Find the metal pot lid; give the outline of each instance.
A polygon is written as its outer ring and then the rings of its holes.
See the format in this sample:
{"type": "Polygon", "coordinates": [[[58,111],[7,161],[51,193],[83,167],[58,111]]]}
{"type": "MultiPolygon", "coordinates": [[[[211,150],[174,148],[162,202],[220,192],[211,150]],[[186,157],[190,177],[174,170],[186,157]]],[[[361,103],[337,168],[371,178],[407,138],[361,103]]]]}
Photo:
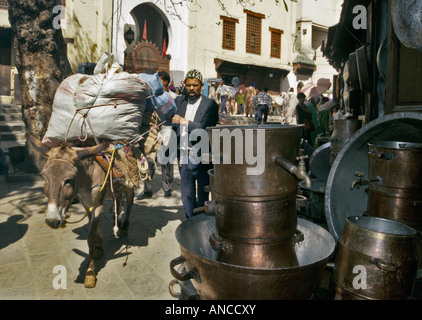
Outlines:
{"type": "Polygon", "coordinates": [[[418,0],[392,0],[391,10],[392,22],[394,30],[398,38],[403,45],[409,48],[422,51],[422,1],[418,0]]]}
{"type": "Polygon", "coordinates": [[[389,149],[404,150],[413,149],[418,148],[416,149],[422,148],[422,143],[403,142],[399,141],[375,141],[367,144],[371,147],[385,148],[389,149]]]}
{"type": "Polygon", "coordinates": [[[312,175],[319,179],[326,181],[328,177],[330,170],[330,152],[331,142],[328,142],[317,148],[312,154],[309,161],[309,167],[312,175]]]}
{"type": "Polygon", "coordinates": [[[332,165],[327,181],[325,193],[325,211],[327,223],[330,232],[337,241],[343,230],[347,216],[362,216],[367,209],[368,195],[365,190],[365,186],[358,188],[351,189],[352,184],[357,178],[354,173],[359,172],[364,173],[364,179],[368,179],[369,170],[368,149],[368,143],[372,141],[405,141],[417,143],[422,143],[422,113],[412,112],[399,112],[382,117],[370,122],[355,133],[353,137],[343,146],[332,165]]]}

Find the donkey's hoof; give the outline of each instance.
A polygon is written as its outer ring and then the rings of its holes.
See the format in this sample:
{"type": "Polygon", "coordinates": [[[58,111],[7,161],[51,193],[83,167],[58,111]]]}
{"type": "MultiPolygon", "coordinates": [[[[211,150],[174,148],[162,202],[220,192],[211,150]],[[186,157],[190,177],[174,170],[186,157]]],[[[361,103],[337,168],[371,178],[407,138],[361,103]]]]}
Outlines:
{"type": "Polygon", "coordinates": [[[94,275],[87,275],[85,276],[84,287],[87,288],[95,288],[96,286],[96,276],[94,275]]]}

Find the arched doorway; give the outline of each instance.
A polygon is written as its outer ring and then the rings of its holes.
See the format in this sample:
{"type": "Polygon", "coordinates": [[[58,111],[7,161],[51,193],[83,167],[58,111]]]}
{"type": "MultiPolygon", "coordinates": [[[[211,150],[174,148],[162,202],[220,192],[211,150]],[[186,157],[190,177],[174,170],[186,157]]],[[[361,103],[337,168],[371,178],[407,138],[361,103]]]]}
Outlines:
{"type": "Polygon", "coordinates": [[[166,53],[169,43],[169,37],[168,30],[169,22],[161,10],[151,3],[145,3],[139,5],[132,10],[130,14],[135,22],[135,38],[133,43],[129,46],[125,53],[125,69],[130,72],[140,72],[152,73],[161,70],[169,71],[169,57],[166,53]]]}

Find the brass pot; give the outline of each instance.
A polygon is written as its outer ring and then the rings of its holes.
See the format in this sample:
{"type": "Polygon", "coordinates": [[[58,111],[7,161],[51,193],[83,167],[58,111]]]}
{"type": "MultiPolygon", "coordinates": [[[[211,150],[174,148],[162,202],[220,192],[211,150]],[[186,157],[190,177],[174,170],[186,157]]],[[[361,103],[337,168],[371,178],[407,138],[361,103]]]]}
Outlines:
{"type": "Polygon", "coordinates": [[[413,289],[416,278],[418,259],[416,251],[416,230],[393,220],[363,216],[347,217],[343,232],[338,241],[337,251],[335,261],[334,281],[336,289],[336,299],[351,299],[355,297],[359,299],[374,299],[381,300],[406,299],[412,296],[413,289]]]}
{"type": "Polygon", "coordinates": [[[357,119],[337,119],[333,121],[334,130],[330,138],[330,165],[332,165],[335,159],[342,148],[349,140],[354,134],[356,132],[361,128],[362,121],[357,119]]]}
{"type": "Polygon", "coordinates": [[[272,268],[257,268],[241,266],[217,261],[218,251],[211,246],[209,239],[211,235],[217,233],[215,217],[202,214],[193,217],[180,224],[176,231],[176,238],[180,245],[181,255],[170,262],[170,270],[173,276],[179,281],[191,280],[201,299],[206,300],[272,300],[281,299],[292,300],[309,299],[321,280],[328,260],[335,248],[335,242],[331,235],[323,228],[306,220],[298,219],[298,230],[303,234],[304,240],[295,246],[295,250],[298,263],[296,267],[272,268]],[[186,271],[182,273],[178,271],[176,265],[184,264],[186,271]]]}
{"type": "Polygon", "coordinates": [[[276,164],[274,160],[278,155],[291,163],[296,163],[296,158],[299,154],[302,125],[266,125],[258,126],[223,126],[211,127],[207,129],[211,144],[216,143],[214,140],[213,131],[220,132],[225,135],[220,140],[220,149],[216,150],[212,149],[214,169],[214,188],[217,193],[229,196],[248,197],[263,197],[296,194],[298,185],[296,177],[276,164]],[[248,164],[251,160],[246,158],[246,151],[259,158],[262,170],[257,170],[258,175],[249,169],[254,169],[258,164],[248,164]],[[237,138],[230,138],[231,134],[237,138]],[[223,148],[230,146],[230,150],[223,148]],[[245,141],[252,143],[247,145],[245,141]],[[263,153],[259,153],[262,147],[263,153]],[[258,140],[263,137],[263,141],[258,140]],[[230,143],[223,142],[230,141],[230,143]]]}
{"type": "Polygon", "coordinates": [[[292,164],[296,162],[299,149],[302,126],[286,125],[266,125],[264,126],[221,126],[208,128],[208,132],[212,146],[215,142],[214,130],[224,133],[219,149],[213,150],[213,158],[221,159],[214,162],[214,169],[212,194],[216,201],[205,203],[205,212],[216,215],[218,233],[224,238],[245,242],[249,239],[258,239],[271,241],[288,236],[293,236],[297,225],[296,197],[298,181],[292,170],[300,170],[292,164]],[[251,165],[246,154],[246,150],[257,156],[263,169],[259,174],[250,174],[251,165]],[[245,141],[252,142],[252,145],[246,145],[245,141]],[[244,146],[245,150],[236,147],[244,146]],[[230,146],[230,151],[225,147],[230,146]]]}
{"type": "Polygon", "coordinates": [[[398,221],[418,230],[422,232],[422,143],[416,143],[389,141],[381,141],[377,142],[369,143],[369,179],[370,181],[368,199],[368,215],[378,217],[390,219],[398,221]]]}
{"type": "Polygon", "coordinates": [[[210,236],[210,242],[212,247],[218,251],[217,256],[217,261],[234,265],[257,268],[272,269],[276,268],[293,267],[298,266],[298,262],[295,250],[295,244],[303,241],[303,233],[297,232],[294,236],[268,243],[263,243],[258,240],[254,242],[240,242],[222,238],[221,236],[216,233],[210,236]]]}
{"type": "Polygon", "coordinates": [[[228,196],[215,192],[215,202],[207,203],[205,209],[207,213],[214,213],[216,217],[217,230],[222,237],[236,241],[249,242],[254,239],[259,239],[263,242],[272,242],[285,237],[293,236],[297,225],[297,211],[296,207],[297,197],[294,193],[287,198],[271,197],[238,197],[228,196]],[[214,207],[210,208],[211,204],[214,207]]]}

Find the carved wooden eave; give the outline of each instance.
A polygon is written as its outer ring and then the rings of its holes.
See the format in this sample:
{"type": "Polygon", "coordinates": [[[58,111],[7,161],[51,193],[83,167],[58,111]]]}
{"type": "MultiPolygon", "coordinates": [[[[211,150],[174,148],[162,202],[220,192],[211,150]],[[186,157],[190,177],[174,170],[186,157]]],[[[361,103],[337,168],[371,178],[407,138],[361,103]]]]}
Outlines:
{"type": "Polygon", "coordinates": [[[132,73],[155,73],[159,71],[165,71],[169,73],[169,64],[171,57],[170,55],[166,55],[163,57],[156,44],[151,41],[142,40],[132,44],[125,50],[125,71],[132,73]]]}

